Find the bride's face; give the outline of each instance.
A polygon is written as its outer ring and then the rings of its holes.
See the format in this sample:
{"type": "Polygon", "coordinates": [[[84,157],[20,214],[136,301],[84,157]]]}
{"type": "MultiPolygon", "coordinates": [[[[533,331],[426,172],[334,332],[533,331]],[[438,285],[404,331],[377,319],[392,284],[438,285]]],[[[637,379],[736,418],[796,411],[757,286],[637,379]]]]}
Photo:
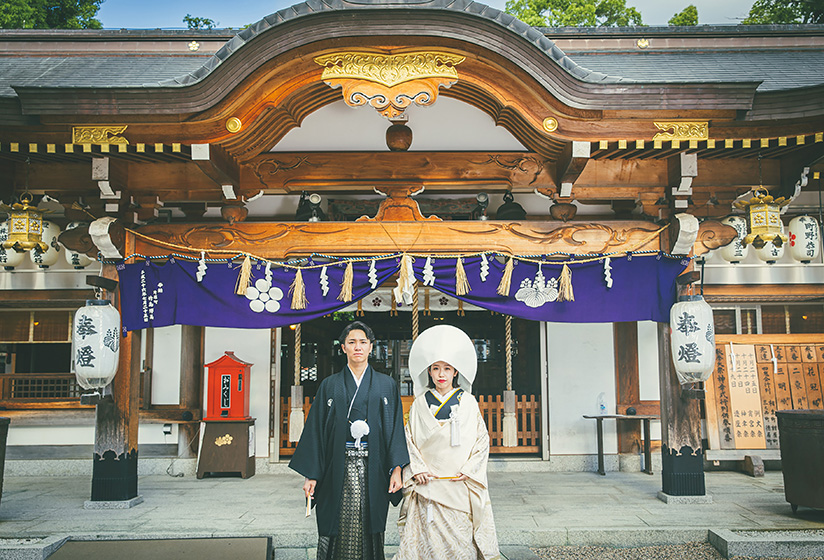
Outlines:
{"type": "Polygon", "coordinates": [[[436,361],[429,368],[429,374],[434,384],[437,391],[442,395],[448,393],[453,387],[453,380],[457,374],[457,371],[448,363],[441,361],[436,361]]]}

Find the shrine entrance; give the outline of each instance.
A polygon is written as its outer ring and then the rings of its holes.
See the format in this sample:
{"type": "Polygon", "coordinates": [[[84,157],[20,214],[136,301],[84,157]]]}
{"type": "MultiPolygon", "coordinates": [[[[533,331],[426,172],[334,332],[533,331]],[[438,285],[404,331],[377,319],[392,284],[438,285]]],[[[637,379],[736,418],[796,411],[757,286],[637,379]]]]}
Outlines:
{"type": "MultiPolygon", "coordinates": [[[[506,316],[461,303],[453,297],[432,290],[422,303],[419,315],[419,332],[437,324],[448,324],[463,329],[474,342],[478,359],[478,370],[472,391],[478,402],[490,433],[491,453],[538,455],[540,451],[542,390],[541,385],[540,334],[540,323],[516,318],[511,320],[511,386],[516,395],[516,414],[518,422],[518,446],[503,447],[503,393],[507,389],[506,330],[506,316]]],[[[281,457],[292,455],[297,442],[290,442],[288,420],[291,403],[290,387],[295,383],[296,337],[300,338],[298,377],[304,393],[304,409],[307,414],[321,381],[344,367],[345,361],[338,338],[345,325],[355,320],[362,321],[373,329],[376,339],[369,362],[376,370],[391,376],[398,383],[405,414],[409,409],[414,398],[411,378],[407,367],[409,351],[412,344],[411,310],[394,303],[389,289],[380,288],[350,308],[302,324],[282,329],[280,344],[280,397],[271,401],[271,416],[281,420],[271,426],[270,438],[278,438],[281,457]]]]}

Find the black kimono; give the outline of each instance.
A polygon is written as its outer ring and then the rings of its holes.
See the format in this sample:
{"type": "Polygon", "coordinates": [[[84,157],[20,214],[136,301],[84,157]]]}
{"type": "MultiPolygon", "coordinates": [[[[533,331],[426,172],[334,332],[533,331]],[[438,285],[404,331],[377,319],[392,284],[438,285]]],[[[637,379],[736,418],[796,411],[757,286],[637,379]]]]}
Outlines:
{"type": "MultiPolygon", "coordinates": [[[[319,536],[332,536],[337,534],[342,493],[346,442],[353,439],[350,433],[350,423],[347,416],[356,385],[349,370],[346,366],[343,370],[323,380],[311,407],[302,435],[289,466],[306,478],[317,480],[314,494],[319,536]]],[[[368,446],[367,469],[369,519],[365,520],[369,533],[384,533],[389,502],[396,506],[402,498],[401,490],[389,496],[388,491],[391,471],[394,467],[407,465],[409,460],[404,431],[403,410],[396,382],[388,376],[375,371],[368,365],[350,415],[351,419],[365,418],[371,431],[364,439],[368,446]]]]}

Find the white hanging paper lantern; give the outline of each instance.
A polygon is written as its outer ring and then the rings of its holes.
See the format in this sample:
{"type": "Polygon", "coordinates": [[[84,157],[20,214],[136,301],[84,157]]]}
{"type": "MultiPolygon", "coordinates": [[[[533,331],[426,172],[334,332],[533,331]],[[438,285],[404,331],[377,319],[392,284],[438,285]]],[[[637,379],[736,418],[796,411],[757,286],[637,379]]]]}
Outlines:
{"type": "Polygon", "coordinates": [[[734,263],[743,261],[748,256],[749,246],[744,245],[742,241],[747,235],[747,220],[742,216],[734,215],[721,220],[722,224],[732,226],[737,232],[737,237],[729,244],[719,249],[719,254],[725,261],[734,263]]]}
{"type": "Polygon", "coordinates": [[[78,384],[85,389],[101,389],[110,383],[117,371],[120,345],[120,313],[106,300],[87,300],[85,307],[79,309],[75,314],[72,333],[72,365],[78,384]]]}
{"type": "Polygon", "coordinates": [[[42,225],[43,229],[42,240],[47,246],[46,251],[41,251],[36,248],[30,251],[32,261],[41,268],[47,268],[56,264],[59,258],[61,247],[56,238],[61,234],[60,228],[52,222],[43,220],[42,225]]]}
{"type": "Polygon", "coordinates": [[[715,349],[714,326],[712,309],[704,300],[702,296],[682,296],[677,303],[672,306],[670,316],[672,358],[679,380],[683,384],[704,381],[708,379],[715,365],[715,349]]]}
{"type": "Polygon", "coordinates": [[[786,243],[784,243],[780,246],[776,246],[772,241],[768,241],[762,248],[756,248],[755,251],[757,257],[763,261],[771,264],[781,259],[784,255],[786,243]]]}
{"type": "Polygon", "coordinates": [[[792,219],[789,223],[789,238],[790,252],[793,259],[803,262],[810,262],[818,257],[821,243],[819,226],[816,220],[809,216],[799,216],[792,219]]]}
{"type": "MultiPolygon", "coordinates": [[[[65,256],[67,263],[76,269],[82,269],[88,266],[94,262],[94,259],[85,254],[76,252],[69,249],[64,246],[65,250],[65,256]]],[[[85,222],[70,222],[66,227],[66,231],[74,229],[83,225],[89,225],[85,222]]]]}
{"type": "Polygon", "coordinates": [[[0,223],[0,266],[4,267],[7,270],[11,270],[16,267],[22,265],[25,259],[25,252],[18,252],[13,249],[4,248],[2,245],[9,237],[9,222],[8,221],[0,223]]]}

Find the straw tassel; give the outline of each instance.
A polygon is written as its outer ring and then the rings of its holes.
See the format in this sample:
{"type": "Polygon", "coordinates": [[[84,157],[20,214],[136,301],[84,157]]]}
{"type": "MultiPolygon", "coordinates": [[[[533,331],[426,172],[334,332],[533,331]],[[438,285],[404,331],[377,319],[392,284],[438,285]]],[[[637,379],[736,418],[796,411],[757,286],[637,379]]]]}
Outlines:
{"type": "Polygon", "coordinates": [[[240,272],[235,289],[235,294],[245,296],[246,291],[250,284],[251,272],[252,265],[251,264],[251,258],[247,255],[246,255],[242,264],[240,272]]]}
{"type": "Polygon", "coordinates": [[[462,258],[458,257],[456,260],[456,295],[464,295],[468,293],[471,288],[468,282],[465,270],[463,265],[462,258]]]}
{"type": "Polygon", "coordinates": [[[346,266],[341,286],[340,294],[337,299],[340,301],[348,302],[353,299],[353,266],[351,261],[349,261],[346,266]]]}
{"type": "Polygon", "coordinates": [[[514,265],[514,260],[511,256],[507,261],[505,267],[501,280],[497,289],[497,293],[502,296],[509,297],[510,290],[511,286],[511,281],[514,265]]]}
{"type": "Polygon", "coordinates": [[[300,309],[305,309],[308,303],[305,293],[305,287],[302,275],[302,269],[297,268],[294,280],[290,287],[290,292],[292,296],[291,308],[295,310],[300,309]]]}
{"type": "Polygon", "coordinates": [[[560,278],[559,287],[559,292],[557,301],[574,301],[574,296],[571,277],[571,272],[567,264],[564,263],[560,278]]]}

